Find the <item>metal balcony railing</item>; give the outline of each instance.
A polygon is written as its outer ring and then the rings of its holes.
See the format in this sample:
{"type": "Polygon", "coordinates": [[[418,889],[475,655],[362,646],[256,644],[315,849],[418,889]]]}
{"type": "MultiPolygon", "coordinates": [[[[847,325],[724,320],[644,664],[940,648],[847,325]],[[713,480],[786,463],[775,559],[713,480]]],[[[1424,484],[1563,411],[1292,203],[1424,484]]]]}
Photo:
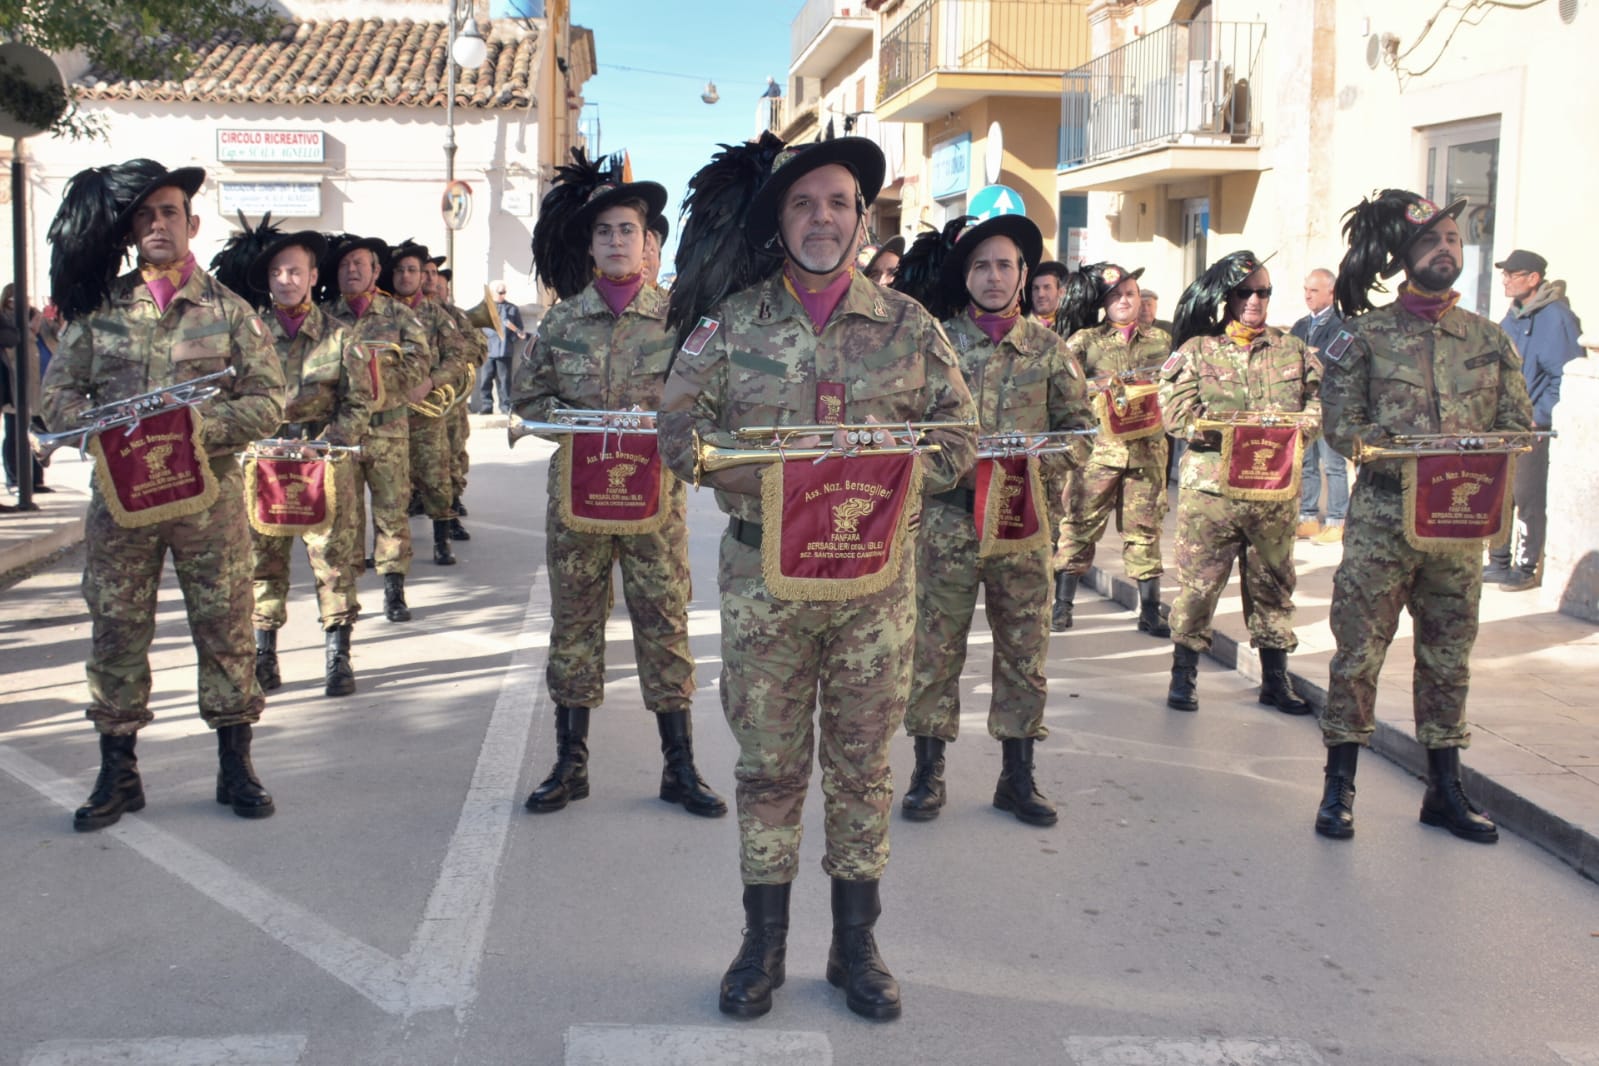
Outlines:
{"type": "Polygon", "coordinates": [[[866,8],[863,0],[807,0],[791,24],[791,58],[796,59],[800,57],[833,18],[867,18],[871,14],[866,8]]]}
{"type": "Polygon", "coordinates": [[[879,101],[886,100],[930,73],[938,71],[981,72],[1065,72],[1086,60],[1091,48],[1086,13],[1089,0],[926,0],[882,36],[879,55],[879,101]]]}
{"type": "Polygon", "coordinates": [[[1063,76],[1060,168],[1065,169],[1167,144],[1257,144],[1260,134],[1259,111],[1253,105],[1266,30],[1265,23],[1200,21],[1171,23],[1124,46],[1098,56],[1063,76]]]}

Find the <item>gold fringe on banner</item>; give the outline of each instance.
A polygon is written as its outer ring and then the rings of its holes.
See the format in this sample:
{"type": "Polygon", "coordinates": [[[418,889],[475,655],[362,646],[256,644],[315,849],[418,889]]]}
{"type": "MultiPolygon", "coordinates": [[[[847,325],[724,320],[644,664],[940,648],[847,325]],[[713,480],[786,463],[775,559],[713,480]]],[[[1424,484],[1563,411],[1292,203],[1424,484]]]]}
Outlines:
{"type": "MultiPolygon", "coordinates": [[[[321,458],[301,462],[322,464],[322,479],[325,502],[323,519],[315,523],[301,524],[271,522],[259,517],[257,466],[260,458],[251,456],[244,459],[244,497],[251,527],[256,532],[265,536],[296,537],[326,533],[334,524],[339,496],[337,487],[339,465],[348,460],[321,458]]],[[[285,461],[279,457],[274,461],[285,461]]]]}
{"type": "MultiPolygon", "coordinates": [[[[193,449],[202,488],[198,494],[183,499],[129,511],[121,502],[99,434],[90,438],[88,448],[95,458],[95,477],[103,499],[115,522],[121,527],[131,529],[141,528],[174,519],[198,514],[210,508],[218,499],[219,485],[201,441],[202,417],[196,408],[189,406],[180,409],[187,412],[190,429],[188,442],[193,449]]],[[[105,431],[122,436],[120,428],[105,431]]]]}
{"type": "Polygon", "coordinates": [[[1290,483],[1285,487],[1273,489],[1247,488],[1233,485],[1230,481],[1234,451],[1235,432],[1241,428],[1260,428],[1242,425],[1229,426],[1219,431],[1222,435],[1221,460],[1222,469],[1221,488],[1223,496],[1232,499],[1274,502],[1299,499],[1301,491],[1301,477],[1303,458],[1304,432],[1294,429],[1294,450],[1290,483]]]}
{"type": "Polygon", "coordinates": [[[561,441],[553,462],[558,466],[558,485],[561,521],[570,529],[579,533],[603,535],[643,535],[657,533],[663,529],[669,516],[668,495],[673,476],[658,455],[656,461],[659,467],[660,480],[656,511],[646,518],[630,520],[603,519],[574,515],[572,503],[574,489],[572,473],[572,435],[567,435],[561,441]]]}
{"type": "Polygon", "coordinates": [[[1403,510],[1404,518],[1403,531],[1406,542],[1416,550],[1429,553],[1470,552],[1481,552],[1485,546],[1490,550],[1502,547],[1509,542],[1512,530],[1513,498],[1511,487],[1514,483],[1516,455],[1512,453],[1506,456],[1507,460],[1503,475],[1504,488],[1497,532],[1487,537],[1438,537],[1422,536],[1416,528],[1418,459],[1414,457],[1402,460],[1403,510]]]}
{"type": "Polygon", "coordinates": [[[1099,440],[1131,441],[1164,433],[1164,426],[1160,417],[1158,403],[1154,399],[1159,389],[1158,384],[1131,384],[1121,388],[1113,401],[1111,397],[1112,389],[1101,390],[1093,395],[1092,405],[1100,427],[1099,440]],[[1119,432],[1112,422],[1112,409],[1114,404],[1116,416],[1125,417],[1123,410],[1133,400],[1143,400],[1147,397],[1154,406],[1154,420],[1149,426],[1119,432]]]}
{"type": "Polygon", "coordinates": [[[994,504],[1000,498],[999,491],[1010,476],[999,461],[990,462],[990,482],[984,514],[983,528],[979,532],[979,558],[1001,555],[1026,553],[1042,547],[1049,542],[1048,514],[1045,505],[1039,461],[1036,457],[1029,457],[1027,462],[1025,491],[1029,493],[1038,528],[1033,534],[1017,539],[1005,539],[998,536],[1000,508],[994,504]]]}

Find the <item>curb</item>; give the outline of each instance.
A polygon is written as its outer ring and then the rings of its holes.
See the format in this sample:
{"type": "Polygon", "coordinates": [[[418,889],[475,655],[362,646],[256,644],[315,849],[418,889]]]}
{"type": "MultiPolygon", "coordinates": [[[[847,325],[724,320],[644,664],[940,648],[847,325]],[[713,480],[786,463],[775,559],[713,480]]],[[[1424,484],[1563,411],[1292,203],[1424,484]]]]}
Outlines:
{"type": "MultiPolygon", "coordinates": [[[[1462,765],[1462,778],[1475,801],[1492,812],[1495,822],[1553,854],[1588,879],[1599,882],[1599,837],[1467,765],[1462,765]]],[[[1426,751],[1412,735],[1379,718],[1370,748],[1412,774],[1424,778],[1426,773],[1426,751]]],[[[1258,660],[1233,637],[1216,629],[1209,658],[1255,682],[1260,680],[1258,660]]],[[[1092,565],[1079,583],[1129,610],[1138,610],[1137,586],[1124,578],[1112,576],[1092,565]]],[[[1309,703],[1315,713],[1304,718],[1315,725],[1326,705],[1326,687],[1290,670],[1290,678],[1298,694],[1309,703]]]]}
{"type": "Polygon", "coordinates": [[[57,553],[73,547],[82,541],[85,535],[85,516],[81,513],[71,522],[60,526],[40,536],[24,540],[12,546],[0,550],[0,582],[4,582],[16,574],[57,553]]]}

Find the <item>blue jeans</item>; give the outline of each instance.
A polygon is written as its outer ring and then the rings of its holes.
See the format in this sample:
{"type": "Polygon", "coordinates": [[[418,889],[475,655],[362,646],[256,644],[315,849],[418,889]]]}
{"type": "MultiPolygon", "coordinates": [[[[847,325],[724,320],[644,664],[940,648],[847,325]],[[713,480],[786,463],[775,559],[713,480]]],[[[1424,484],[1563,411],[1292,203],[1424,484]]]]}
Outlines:
{"type": "Polygon", "coordinates": [[[1346,515],[1349,501],[1348,470],[1344,457],[1335,452],[1323,437],[1306,446],[1302,468],[1301,521],[1318,518],[1318,506],[1321,493],[1321,467],[1325,466],[1328,498],[1326,516],[1328,524],[1343,524],[1346,515]]]}

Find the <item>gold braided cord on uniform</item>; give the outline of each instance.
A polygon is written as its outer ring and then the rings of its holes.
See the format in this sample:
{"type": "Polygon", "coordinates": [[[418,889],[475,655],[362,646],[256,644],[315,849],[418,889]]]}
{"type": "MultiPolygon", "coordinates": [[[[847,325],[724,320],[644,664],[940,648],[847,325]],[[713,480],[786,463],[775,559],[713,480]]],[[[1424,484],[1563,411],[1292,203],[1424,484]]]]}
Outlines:
{"type": "Polygon", "coordinates": [[[1294,435],[1294,452],[1289,486],[1275,489],[1245,488],[1232,485],[1229,481],[1234,451],[1235,432],[1239,428],[1254,428],[1247,423],[1226,425],[1219,429],[1222,439],[1220,454],[1222,471],[1221,486],[1222,496],[1232,499],[1278,502],[1300,498],[1305,432],[1297,428],[1294,435]]]}
{"type": "Polygon", "coordinates": [[[978,558],[1031,552],[1049,543],[1048,514],[1040,474],[1040,465],[1036,457],[1029,457],[1027,462],[1025,491],[1029,493],[1034,514],[1038,517],[1038,530],[1024,538],[1006,539],[997,535],[1001,508],[995,504],[1001,499],[1001,491],[1010,475],[999,462],[990,462],[990,482],[984,516],[983,528],[979,531],[978,558]]]}
{"type": "MultiPolygon", "coordinates": [[[[311,524],[272,523],[259,517],[257,467],[261,456],[247,455],[243,463],[244,481],[244,499],[251,528],[262,536],[295,537],[324,534],[334,525],[338,501],[336,462],[343,461],[333,457],[320,457],[313,461],[322,463],[323,490],[325,495],[325,514],[321,521],[311,524]]],[[[268,457],[278,461],[287,457],[268,457]]]]}
{"type": "Polygon", "coordinates": [[[645,535],[659,533],[665,526],[669,517],[669,493],[675,478],[666,467],[664,461],[660,462],[660,487],[656,511],[646,518],[633,520],[604,519],[575,515],[572,505],[574,486],[572,480],[572,435],[566,435],[561,441],[554,461],[558,467],[558,487],[560,515],[563,524],[574,532],[601,535],[645,535]]]}
{"type": "Polygon", "coordinates": [[[912,455],[904,500],[888,546],[888,553],[883,565],[874,573],[857,578],[803,578],[785,576],[782,571],[782,549],[784,510],[784,475],[789,463],[780,460],[761,478],[762,527],[762,573],[767,589],[773,596],[784,600],[814,602],[839,602],[870,596],[887,588],[899,577],[904,561],[907,532],[912,514],[920,512],[923,477],[922,464],[912,455]]]}
{"type": "Polygon", "coordinates": [[[1091,403],[1100,426],[1099,440],[1123,442],[1142,439],[1164,433],[1164,427],[1158,417],[1150,426],[1118,433],[1114,430],[1110,421],[1109,407],[1114,404],[1118,415],[1124,415],[1132,400],[1154,399],[1159,390],[1159,385],[1138,383],[1123,385],[1114,381],[1108,388],[1094,392],[1091,403]]]}
{"type": "Polygon", "coordinates": [[[1473,537],[1429,537],[1420,535],[1416,529],[1417,487],[1418,458],[1414,457],[1401,460],[1401,480],[1403,488],[1403,532],[1406,542],[1413,548],[1424,553],[1480,553],[1485,545],[1490,550],[1502,547],[1509,543],[1512,528],[1513,500],[1510,487],[1514,484],[1516,453],[1508,453],[1504,475],[1506,487],[1503,496],[1498,530],[1491,538],[1473,537]]]}
{"type": "Polygon", "coordinates": [[[96,485],[107,508],[118,526],[128,529],[136,529],[202,513],[210,508],[218,498],[220,487],[201,441],[203,420],[197,408],[189,406],[191,428],[190,443],[198,460],[197,467],[203,490],[195,496],[133,511],[129,511],[122,505],[101,440],[102,434],[96,434],[88,440],[88,450],[94,455],[96,485]]]}

